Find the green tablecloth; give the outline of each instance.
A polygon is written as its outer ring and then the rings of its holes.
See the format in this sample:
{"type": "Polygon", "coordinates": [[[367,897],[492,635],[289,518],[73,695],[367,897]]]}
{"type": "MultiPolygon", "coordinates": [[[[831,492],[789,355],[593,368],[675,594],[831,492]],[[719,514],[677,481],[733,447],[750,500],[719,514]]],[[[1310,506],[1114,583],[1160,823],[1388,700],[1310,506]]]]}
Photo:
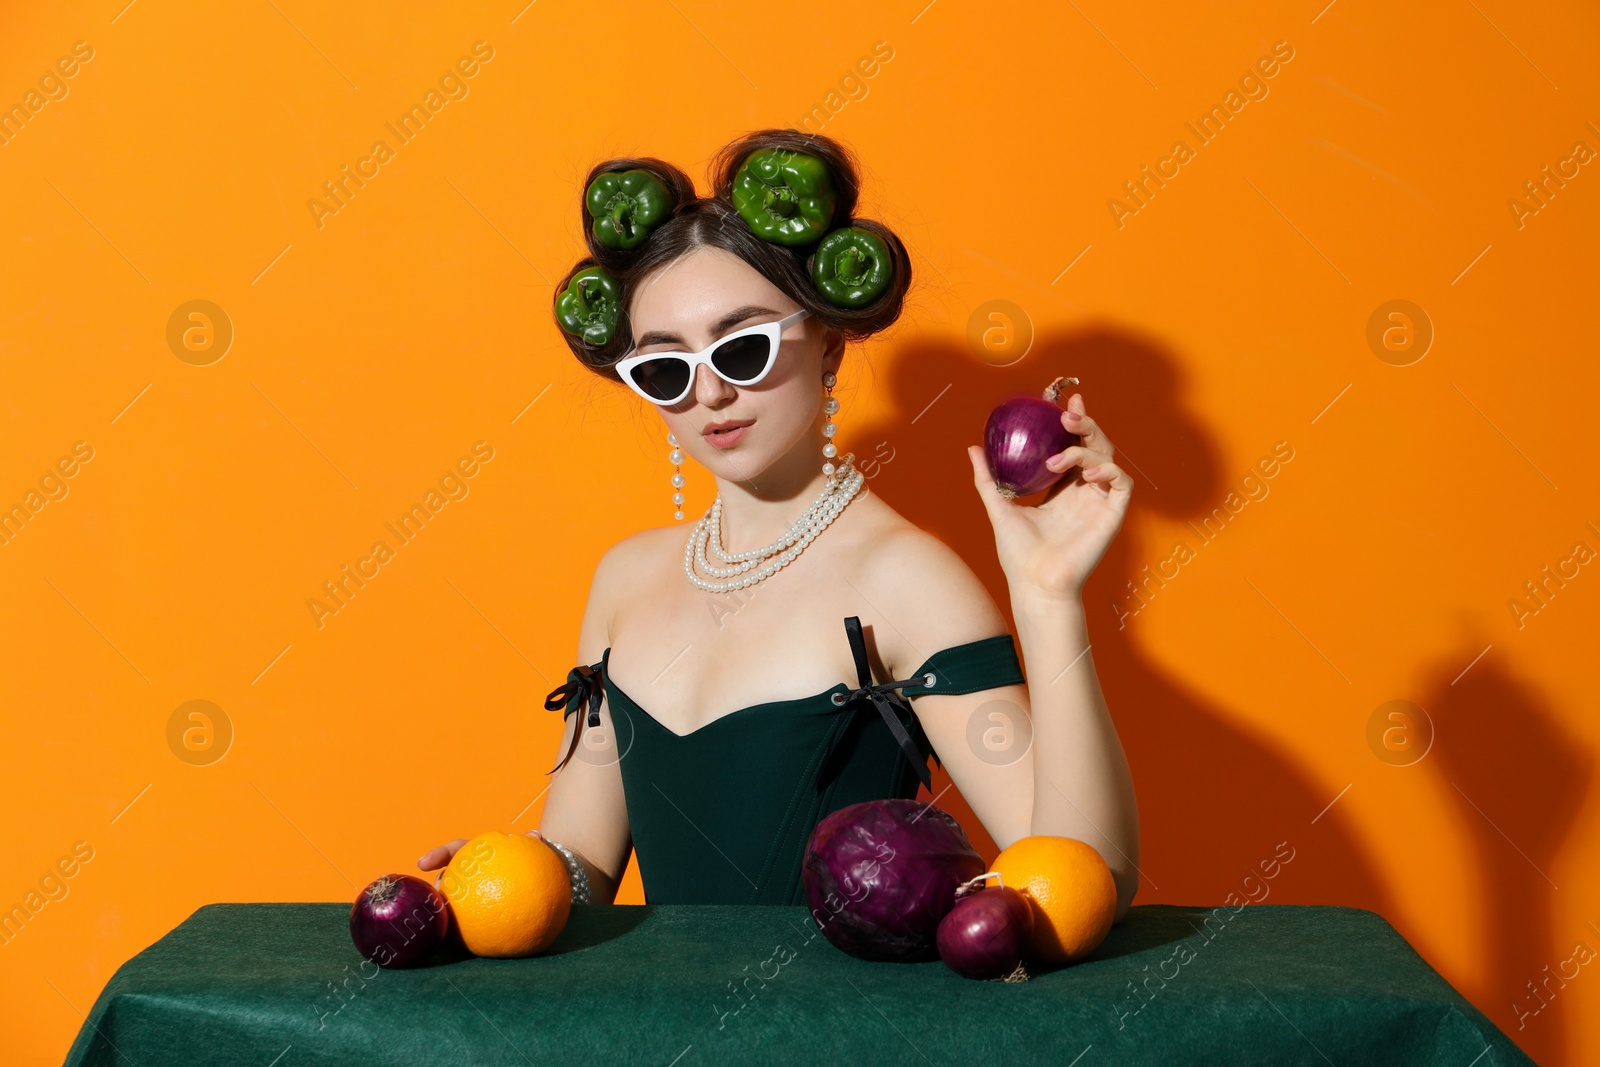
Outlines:
{"type": "Polygon", "coordinates": [[[381,971],[361,959],[347,934],[348,904],[207,905],[118,970],[101,993],[68,1056],[68,1065],[251,1064],[266,1067],[378,1064],[723,1064],[1078,1064],[1418,1064],[1481,1067],[1533,1062],[1430,967],[1385,920],[1371,911],[1327,906],[1248,906],[1239,911],[1154,905],[1134,907],[1093,957],[1018,984],[964,980],[939,962],[896,964],[857,961],[827,943],[801,906],[576,906],[561,937],[544,956],[520,960],[463,959],[418,970],[381,971]]]}

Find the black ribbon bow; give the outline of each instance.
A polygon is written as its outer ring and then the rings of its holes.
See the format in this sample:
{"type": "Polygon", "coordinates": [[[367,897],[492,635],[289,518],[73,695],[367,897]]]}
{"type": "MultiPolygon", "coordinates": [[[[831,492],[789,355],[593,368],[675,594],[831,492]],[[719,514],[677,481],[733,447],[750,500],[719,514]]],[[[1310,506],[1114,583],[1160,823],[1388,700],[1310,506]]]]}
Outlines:
{"type": "MultiPolygon", "coordinates": [[[[589,666],[579,665],[569,671],[566,682],[547,695],[544,705],[550,711],[563,710],[563,720],[588,703],[587,726],[600,727],[599,709],[603,695],[603,661],[589,666]]],[[[552,774],[568,762],[576,750],[584,722],[581,718],[575,728],[571,745],[565,756],[548,774],[552,774]]]]}
{"type": "Polygon", "coordinates": [[[910,686],[927,688],[933,685],[932,672],[916,678],[873,684],[859,617],[851,616],[844,620],[858,676],[859,687],[845,694],[835,694],[832,701],[838,706],[868,699],[878,711],[903,752],[911,763],[923,785],[931,790],[931,776],[926,763],[932,747],[924,750],[908,731],[902,719],[902,713],[907,721],[914,720],[914,713],[906,697],[894,690],[910,686]]]}

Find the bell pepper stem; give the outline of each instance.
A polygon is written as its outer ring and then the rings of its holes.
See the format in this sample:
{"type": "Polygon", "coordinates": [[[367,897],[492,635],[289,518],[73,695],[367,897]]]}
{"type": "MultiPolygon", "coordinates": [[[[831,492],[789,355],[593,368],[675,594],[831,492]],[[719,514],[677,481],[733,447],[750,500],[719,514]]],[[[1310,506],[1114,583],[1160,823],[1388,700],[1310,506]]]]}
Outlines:
{"type": "Polygon", "coordinates": [[[765,208],[774,215],[785,218],[791,217],[796,212],[798,205],[792,192],[786,185],[777,187],[769,187],[765,199],[765,208]]]}
{"type": "Polygon", "coordinates": [[[619,233],[624,233],[629,237],[633,237],[633,228],[631,224],[632,208],[631,202],[626,199],[620,197],[614,202],[611,212],[612,221],[614,226],[619,233]]]}
{"type": "Polygon", "coordinates": [[[840,254],[836,268],[836,273],[841,280],[850,286],[859,285],[868,272],[868,267],[864,264],[865,257],[861,251],[853,246],[845,250],[840,254]]]}

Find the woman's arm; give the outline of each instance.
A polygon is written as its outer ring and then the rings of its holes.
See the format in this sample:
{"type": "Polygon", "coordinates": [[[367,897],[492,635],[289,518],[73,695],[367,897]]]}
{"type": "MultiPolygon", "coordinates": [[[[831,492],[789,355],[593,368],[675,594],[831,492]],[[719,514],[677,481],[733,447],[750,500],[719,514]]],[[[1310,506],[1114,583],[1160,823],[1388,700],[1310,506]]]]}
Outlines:
{"type": "Polygon", "coordinates": [[[1091,653],[1082,600],[1040,601],[1031,589],[1012,591],[1013,612],[1022,653],[1028,669],[1033,736],[1033,798],[1030,833],[1073,837],[1095,846],[1106,860],[1116,882],[1118,898],[1115,920],[1120,922],[1138,889],[1139,832],[1136,800],[1128,761],[1103,696],[1091,653]]]}
{"type": "Polygon", "coordinates": [[[1046,460],[1048,469],[1066,473],[1036,506],[1023,506],[999,494],[982,448],[968,446],[976,485],[995,532],[998,558],[1007,578],[1019,638],[1029,674],[1034,737],[1032,833],[1075,837],[1095,845],[1106,859],[1118,887],[1118,921],[1137,892],[1139,847],[1136,802],[1127,760],[1107,708],[1093,664],[1080,592],[1119,529],[1131,498],[1133,480],[1112,461],[1114,448],[1101,427],[1087,415],[1081,393],[1068,398],[1061,424],[1081,442],[1046,460]]]}
{"type": "MultiPolygon", "coordinates": [[[[600,727],[584,726],[577,750],[561,769],[550,775],[539,825],[539,835],[567,846],[583,865],[589,877],[591,903],[613,903],[631,852],[631,837],[609,700],[600,704],[600,727]]],[[[628,561],[634,539],[629,537],[611,548],[597,564],[580,628],[577,664],[597,664],[608,645],[612,608],[628,579],[628,561]]],[[[558,747],[534,772],[541,777],[566,754],[580,719],[587,717],[586,708],[567,717],[558,747]]]]}
{"type": "MultiPolygon", "coordinates": [[[[1032,834],[1072,837],[1094,846],[1108,864],[1117,887],[1116,921],[1120,921],[1137,890],[1139,847],[1137,812],[1129,767],[1095,675],[1081,601],[1046,601],[1024,586],[1012,589],[1013,612],[1029,682],[958,694],[911,695],[914,710],[949,778],[1001,850],[1032,834]]],[[[906,677],[933,651],[1003,632],[1006,622],[992,596],[959,555],[932,535],[916,529],[882,539],[854,582],[869,605],[896,605],[891,618],[864,611],[891,677],[906,677]]]]}

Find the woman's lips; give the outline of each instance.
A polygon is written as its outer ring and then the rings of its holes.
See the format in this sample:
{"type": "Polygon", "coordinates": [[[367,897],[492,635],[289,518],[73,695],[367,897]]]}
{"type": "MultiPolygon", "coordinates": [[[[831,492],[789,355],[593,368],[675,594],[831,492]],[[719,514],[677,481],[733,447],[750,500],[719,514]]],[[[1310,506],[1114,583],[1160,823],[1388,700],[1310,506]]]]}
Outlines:
{"type": "Polygon", "coordinates": [[[703,434],[704,438],[715,447],[721,449],[731,448],[746,436],[751,427],[750,423],[745,425],[722,431],[713,431],[703,434]]]}

